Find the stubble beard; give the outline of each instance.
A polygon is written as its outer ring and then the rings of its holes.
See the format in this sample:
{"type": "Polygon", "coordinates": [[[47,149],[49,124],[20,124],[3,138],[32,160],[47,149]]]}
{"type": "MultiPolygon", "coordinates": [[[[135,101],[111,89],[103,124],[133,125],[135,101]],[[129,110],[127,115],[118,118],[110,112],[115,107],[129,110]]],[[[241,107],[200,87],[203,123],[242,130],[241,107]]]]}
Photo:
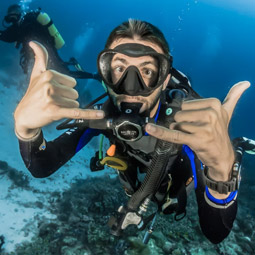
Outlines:
{"type": "Polygon", "coordinates": [[[120,95],[116,94],[112,89],[108,88],[109,96],[115,106],[117,106],[118,110],[121,111],[121,109],[120,105],[122,102],[133,103],[142,103],[142,107],[140,109],[139,114],[152,117],[155,113],[156,112],[155,107],[159,101],[160,96],[162,92],[162,86],[159,87],[153,91],[153,93],[146,97],[140,96],[131,96],[122,94],[120,95]]]}

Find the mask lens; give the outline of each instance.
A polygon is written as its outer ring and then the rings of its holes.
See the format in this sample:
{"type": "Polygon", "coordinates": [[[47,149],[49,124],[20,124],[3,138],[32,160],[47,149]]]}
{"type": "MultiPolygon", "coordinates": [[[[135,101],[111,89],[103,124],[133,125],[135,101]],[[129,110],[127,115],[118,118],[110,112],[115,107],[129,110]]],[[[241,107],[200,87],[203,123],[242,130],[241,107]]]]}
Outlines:
{"type": "Polygon", "coordinates": [[[126,72],[128,68],[132,66],[136,67],[139,72],[140,76],[143,80],[147,87],[154,87],[158,84],[160,73],[160,66],[159,68],[160,62],[157,57],[148,55],[136,57],[131,57],[124,54],[112,51],[108,51],[101,53],[98,59],[98,67],[103,79],[107,84],[112,86],[116,85],[126,72]]]}
{"type": "Polygon", "coordinates": [[[5,20],[7,23],[16,22],[18,21],[19,17],[17,14],[10,14],[6,16],[5,15],[5,20]]]}
{"type": "Polygon", "coordinates": [[[108,49],[103,51],[99,54],[97,64],[99,73],[105,84],[117,94],[124,94],[132,96],[140,95],[145,97],[150,95],[154,90],[163,84],[169,73],[172,63],[171,59],[162,54],[159,53],[152,48],[143,44],[131,43],[127,43],[125,44],[121,44],[112,49],[108,49]]]}
{"type": "Polygon", "coordinates": [[[111,64],[111,77],[113,84],[117,84],[121,78],[122,78],[126,71],[127,70],[132,66],[136,67],[136,70],[139,72],[140,76],[144,82],[144,84],[148,87],[153,86],[154,83],[157,82],[158,72],[158,62],[154,57],[148,56],[139,57],[135,58],[129,57],[119,53],[118,53],[113,56],[110,66],[111,64]]]}

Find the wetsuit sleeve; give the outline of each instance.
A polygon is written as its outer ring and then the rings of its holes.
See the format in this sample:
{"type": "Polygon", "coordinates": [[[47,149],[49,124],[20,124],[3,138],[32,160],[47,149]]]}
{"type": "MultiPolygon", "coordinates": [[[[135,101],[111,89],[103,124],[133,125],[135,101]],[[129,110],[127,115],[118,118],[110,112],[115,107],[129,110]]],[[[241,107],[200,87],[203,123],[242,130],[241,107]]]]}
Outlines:
{"type": "Polygon", "coordinates": [[[98,80],[100,83],[102,80],[99,74],[95,73],[91,73],[84,71],[76,71],[68,70],[67,74],[77,79],[91,79],[98,80]]]}
{"type": "Polygon", "coordinates": [[[224,240],[229,234],[233,226],[233,223],[236,217],[237,211],[237,191],[231,193],[227,199],[221,200],[214,198],[210,193],[207,187],[205,186],[203,176],[202,170],[197,170],[197,182],[198,184],[196,190],[196,194],[198,207],[198,211],[201,229],[205,236],[213,243],[217,244],[224,240]]]}
{"type": "Polygon", "coordinates": [[[203,168],[201,163],[193,152],[188,148],[186,148],[186,156],[185,158],[189,165],[192,169],[194,180],[194,184],[198,207],[198,212],[201,229],[203,233],[211,242],[215,244],[219,243],[225,239],[229,234],[233,226],[233,223],[236,217],[237,211],[237,200],[236,202],[237,193],[236,191],[231,193],[228,198],[224,200],[220,200],[216,199],[210,194],[208,189],[205,185],[203,174],[203,168]]]}
{"type": "Polygon", "coordinates": [[[48,177],[56,171],[62,166],[70,159],[91,140],[91,138],[99,134],[100,132],[99,130],[89,129],[81,129],[75,128],[67,131],[54,140],[47,142],[43,137],[42,131],[36,139],[31,141],[23,141],[19,140],[20,153],[26,166],[31,173],[34,177],[41,178],[48,177]]]}
{"type": "Polygon", "coordinates": [[[11,26],[5,30],[1,31],[0,32],[0,40],[5,42],[9,42],[10,43],[18,41],[18,26],[14,25],[11,26]]]}

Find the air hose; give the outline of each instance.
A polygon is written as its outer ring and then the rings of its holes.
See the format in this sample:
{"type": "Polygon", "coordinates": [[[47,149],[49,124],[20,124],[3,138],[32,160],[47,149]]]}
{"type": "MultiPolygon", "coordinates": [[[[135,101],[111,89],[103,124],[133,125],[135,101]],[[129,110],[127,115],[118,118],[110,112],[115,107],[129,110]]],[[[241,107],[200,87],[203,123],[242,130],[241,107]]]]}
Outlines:
{"type": "MultiPolygon", "coordinates": [[[[148,167],[146,175],[143,182],[137,191],[133,195],[130,199],[127,204],[128,209],[136,211],[145,198],[156,193],[162,181],[166,174],[168,164],[169,168],[173,163],[177,156],[180,146],[163,140],[158,139],[156,145],[154,154],[150,166],[148,167]]],[[[173,118],[175,113],[180,109],[181,104],[181,100],[173,100],[170,105],[162,105],[162,109],[158,120],[158,124],[165,127],[169,128],[169,126],[174,120],[173,118]],[[168,113],[171,111],[171,114],[168,113]]]]}
{"type": "Polygon", "coordinates": [[[156,145],[154,157],[153,158],[151,164],[148,168],[146,175],[143,182],[138,190],[134,193],[130,199],[127,204],[128,209],[136,211],[140,205],[143,200],[151,194],[155,194],[159,187],[162,181],[165,176],[167,169],[167,164],[171,166],[176,158],[178,150],[176,145],[162,140],[158,140],[156,145]]]}
{"type": "MultiPolygon", "coordinates": [[[[138,226],[143,224],[142,213],[144,207],[148,208],[149,201],[150,201],[156,193],[168,171],[172,166],[177,156],[180,149],[181,149],[181,145],[176,144],[172,143],[162,140],[158,139],[155,147],[155,151],[150,165],[147,169],[145,178],[138,190],[134,193],[125,206],[121,206],[118,210],[118,217],[111,217],[108,223],[111,229],[111,233],[116,236],[119,236],[126,227],[133,224],[138,226]]],[[[162,108],[158,120],[157,124],[165,127],[169,128],[169,126],[174,120],[173,118],[175,113],[179,110],[181,105],[181,101],[172,99],[171,104],[166,104],[161,106],[162,108]]],[[[146,210],[145,208],[144,214],[146,210]]]]}

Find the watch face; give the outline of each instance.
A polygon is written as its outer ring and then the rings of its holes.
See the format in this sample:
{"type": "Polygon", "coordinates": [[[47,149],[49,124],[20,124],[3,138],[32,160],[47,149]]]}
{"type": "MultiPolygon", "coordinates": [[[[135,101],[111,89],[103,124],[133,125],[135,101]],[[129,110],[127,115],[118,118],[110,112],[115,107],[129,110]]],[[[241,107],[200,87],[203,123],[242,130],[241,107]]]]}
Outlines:
{"type": "Polygon", "coordinates": [[[239,166],[239,169],[237,179],[237,189],[239,189],[241,180],[241,166],[239,166]]]}
{"type": "Polygon", "coordinates": [[[235,177],[236,181],[236,185],[235,190],[238,190],[240,186],[241,178],[241,168],[240,164],[236,162],[233,167],[233,171],[232,176],[233,180],[235,177]]]}

